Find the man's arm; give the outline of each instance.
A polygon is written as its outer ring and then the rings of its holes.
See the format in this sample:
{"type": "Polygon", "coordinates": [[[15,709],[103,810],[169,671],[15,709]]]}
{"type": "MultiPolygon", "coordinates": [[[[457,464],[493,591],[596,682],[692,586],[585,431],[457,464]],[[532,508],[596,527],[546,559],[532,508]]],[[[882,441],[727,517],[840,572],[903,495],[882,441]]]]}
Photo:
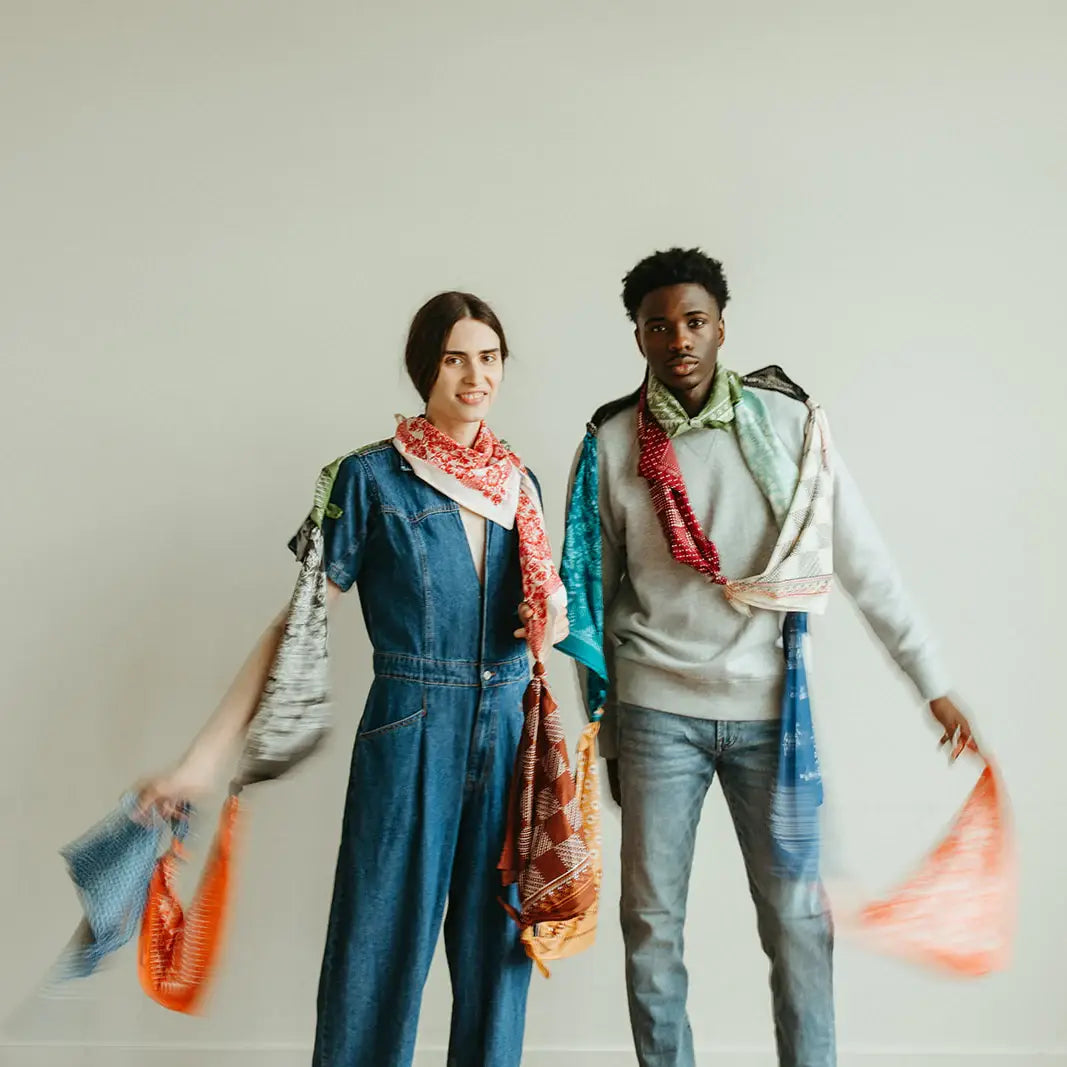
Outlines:
{"type": "Polygon", "coordinates": [[[911,681],[943,729],[942,744],[952,742],[954,759],[966,748],[975,748],[970,724],[949,696],[950,682],[939,653],[925,623],[909,597],[897,567],[855,483],[839,455],[834,453],[834,547],[835,573],[889,654],[911,681]]]}
{"type": "Polygon", "coordinates": [[[600,502],[602,599],[605,624],[604,629],[604,657],[607,670],[607,693],[599,738],[601,756],[614,762],[618,754],[615,659],[615,640],[608,626],[609,613],[620,587],[626,568],[624,533],[617,522],[611,504],[609,487],[601,463],[599,486],[600,502]]]}

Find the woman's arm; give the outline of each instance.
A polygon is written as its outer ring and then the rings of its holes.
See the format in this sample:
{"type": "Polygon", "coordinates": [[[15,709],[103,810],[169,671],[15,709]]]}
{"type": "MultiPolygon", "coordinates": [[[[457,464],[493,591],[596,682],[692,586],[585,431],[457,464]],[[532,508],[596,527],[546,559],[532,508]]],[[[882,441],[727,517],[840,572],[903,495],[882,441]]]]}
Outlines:
{"type": "MultiPolygon", "coordinates": [[[[146,811],[155,804],[165,816],[171,814],[182,802],[196,799],[215,787],[225,762],[243,736],[258,706],[260,697],[284,630],[288,611],[287,606],[272,621],[256,643],[217,707],[193,740],[185,754],[171,771],[143,781],[138,788],[139,810],[146,811]]],[[[331,608],[342,591],[331,580],[327,588],[327,607],[331,608]]]]}

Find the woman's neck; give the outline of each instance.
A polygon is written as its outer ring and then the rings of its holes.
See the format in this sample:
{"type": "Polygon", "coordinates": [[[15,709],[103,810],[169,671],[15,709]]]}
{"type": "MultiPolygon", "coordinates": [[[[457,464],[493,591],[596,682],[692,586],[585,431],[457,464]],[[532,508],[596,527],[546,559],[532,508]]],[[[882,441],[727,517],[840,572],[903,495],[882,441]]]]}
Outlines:
{"type": "Polygon", "coordinates": [[[482,423],[462,420],[445,419],[428,411],[426,415],[427,420],[440,431],[455,441],[463,447],[470,448],[473,444],[482,423]]]}

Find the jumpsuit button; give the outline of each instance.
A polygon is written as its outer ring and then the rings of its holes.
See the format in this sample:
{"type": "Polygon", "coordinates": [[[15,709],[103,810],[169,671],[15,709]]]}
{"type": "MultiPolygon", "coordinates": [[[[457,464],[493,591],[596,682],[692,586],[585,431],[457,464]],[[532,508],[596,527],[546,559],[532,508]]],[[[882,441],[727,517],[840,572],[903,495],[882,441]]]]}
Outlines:
{"type": "Polygon", "coordinates": [[[482,677],[484,681],[489,681],[494,677],[493,672],[487,670],[483,672],[482,677]]]}

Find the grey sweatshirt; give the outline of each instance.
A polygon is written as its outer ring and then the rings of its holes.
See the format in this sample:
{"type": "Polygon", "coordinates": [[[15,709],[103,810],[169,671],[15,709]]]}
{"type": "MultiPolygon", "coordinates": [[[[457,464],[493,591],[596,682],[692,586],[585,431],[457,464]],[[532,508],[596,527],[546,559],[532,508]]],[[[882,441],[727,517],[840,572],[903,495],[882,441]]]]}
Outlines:
{"type": "MultiPolygon", "coordinates": [[[[600,747],[605,758],[617,755],[613,710],[618,701],[668,713],[711,719],[752,720],[778,717],[784,676],[780,613],[757,610],[746,618],[728,604],[721,589],[692,568],[673,560],[653,506],[647,482],[637,473],[636,404],[614,415],[599,428],[598,439],[606,651],[610,687],[600,747]]],[[[898,571],[840,456],[834,453],[834,575],[860,609],[885,648],[926,701],[946,694],[950,684],[929,634],[908,597],[898,571]]],[[[695,427],[673,441],[695,516],[717,547],[723,572],[730,577],[749,577],[763,571],[779,535],[770,507],[748,469],[733,431],[695,427]]],[[[774,390],[758,392],[781,439],[801,462],[807,406],[774,390]]]]}

